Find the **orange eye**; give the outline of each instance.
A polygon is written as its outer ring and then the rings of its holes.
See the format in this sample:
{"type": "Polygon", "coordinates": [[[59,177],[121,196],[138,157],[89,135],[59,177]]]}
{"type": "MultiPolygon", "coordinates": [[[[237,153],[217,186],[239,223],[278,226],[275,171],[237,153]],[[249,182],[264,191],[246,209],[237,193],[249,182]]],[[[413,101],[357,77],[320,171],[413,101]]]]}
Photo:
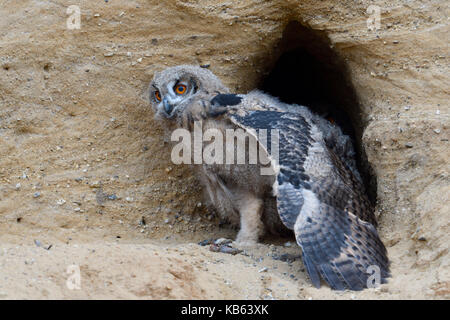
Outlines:
{"type": "Polygon", "coordinates": [[[157,101],[160,102],[161,100],[161,96],[159,91],[155,91],[154,95],[157,101]]]}
{"type": "Polygon", "coordinates": [[[181,95],[185,93],[187,89],[187,87],[186,86],[182,84],[179,84],[175,86],[175,91],[176,93],[181,95]]]}

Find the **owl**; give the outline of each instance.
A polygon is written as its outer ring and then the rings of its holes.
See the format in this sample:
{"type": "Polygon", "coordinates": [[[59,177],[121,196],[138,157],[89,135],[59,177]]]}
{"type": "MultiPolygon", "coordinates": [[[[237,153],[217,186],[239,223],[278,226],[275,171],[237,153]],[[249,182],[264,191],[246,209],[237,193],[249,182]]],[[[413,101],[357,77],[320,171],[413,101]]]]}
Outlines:
{"type": "MultiPolygon", "coordinates": [[[[163,126],[170,129],[182,129],[195,134],[196,130],[204,135],[201,141],[202,150],[213,150],[214,160],[193,162],[207,196],[219,215],[240,228],[235,241],[240,246],[250,246],[258,242],[265,232],[281,235],[293,233],[302,253],[302,259],[313,285],[319,289],[322,278],[334,290],[360,290],[386,282],[390,274],[387,252],[377,232],[374,210],[368,198],[356,165],[354,149],[350,138],[342,133],[339,127],[311,111],[305,106],[284,104],[277,99],[257,90],[244,94],[232,94],[210,70],[194,66],[183,65],[170,68],[155,74],[149,88],[150,102],[155,112],[155,117],[163,122],[163,126]],[[212,129],[215,134],[214,139],[210,138],[212,129]]],[[[196,142],[188,141],[190,151],[196,142]]]]}

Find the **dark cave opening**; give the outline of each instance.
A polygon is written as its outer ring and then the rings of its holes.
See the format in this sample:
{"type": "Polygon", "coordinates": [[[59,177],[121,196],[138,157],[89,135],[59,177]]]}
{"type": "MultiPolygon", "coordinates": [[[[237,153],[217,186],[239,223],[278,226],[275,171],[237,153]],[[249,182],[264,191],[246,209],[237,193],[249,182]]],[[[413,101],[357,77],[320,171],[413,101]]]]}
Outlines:
{"type": "Polygon", "coordinates": [[[364,124],[361,118],[361,111],[356,92],[352,84],[348,67],[346,63],[333,48],[331,42],[325,32],[318,31],[307,27],[296,21],[292,21],[285,28],[282,38],[269,58],[271,65],[268,73],[261,81],[259,89],[274,96],[287,103],[293,103],[307,106],[312,110],[334,122],[342,128],[343,132],[351,137],[354,142],[358,165],[371,201],[376,202],[376,177],[367,161],[361,141],[364,124]]]}

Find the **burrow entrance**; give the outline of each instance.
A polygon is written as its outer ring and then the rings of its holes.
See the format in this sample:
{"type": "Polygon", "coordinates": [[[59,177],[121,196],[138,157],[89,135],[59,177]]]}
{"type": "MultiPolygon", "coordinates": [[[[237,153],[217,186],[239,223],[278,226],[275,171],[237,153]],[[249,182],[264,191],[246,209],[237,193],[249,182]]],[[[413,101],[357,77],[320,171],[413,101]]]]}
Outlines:
{"type": "Polygon", "coordinates": [[[372,202],[376,201],[376,177],[367,161],[361,141],[364,124],[361,118],[361,109],[356,92],[351,82],[349,70],[345,62],[333,49],[330,41],[325,32],[317,31],[307,27],[296,21],[292,21],[285,28],[282,38],[268,58],[271,63],[271,71],[260,81],[259,88],[287,103],[293,103],[307,106],[317,113],[322,115],[334,121],[343,129],[344,133],[352,137],[357,155],[358,166],[372,202]]]}

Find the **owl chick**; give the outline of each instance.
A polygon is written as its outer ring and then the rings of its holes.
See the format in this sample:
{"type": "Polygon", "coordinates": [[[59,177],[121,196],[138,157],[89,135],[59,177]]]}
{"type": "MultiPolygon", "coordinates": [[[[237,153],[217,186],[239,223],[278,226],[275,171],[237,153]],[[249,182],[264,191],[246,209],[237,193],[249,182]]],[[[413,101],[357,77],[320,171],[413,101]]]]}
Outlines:
{"type": "Polygon", "coordinates": [[[230,94],[228,90],[211,71],[197,67],[184,65],[170,68],[156,74],[150,85],[150,100],[157,118],[165,121],[165,127],[186,129],[191,132],[199,129],[203,135],[202,146],[206,150],[214,144],[214,159],[219,161],[206,161],[196,166],[209,198],[220,215],[240,228],[235,241],[242,245],[251,245],[257,242],[265,231],[277,234],[294,233],[296,240],[302,251],[302,258],[310,278],[315,286],[320,287],[321,277],[335,290],[360,290],[385,282],[389,275],[389,263],[386,250],[377,233],[375,216],[356,166],[354,150],[350,139],[336,126],[302,106],[285,104],[259,90],[243,95],[230,94]],[[212,128],[217,134],[210,140],[212,128]],[[220,151],[227,156],[217,157],[220,151]],[[225,146],[221,143],[221,139],[225,140],[225,146]]]}

